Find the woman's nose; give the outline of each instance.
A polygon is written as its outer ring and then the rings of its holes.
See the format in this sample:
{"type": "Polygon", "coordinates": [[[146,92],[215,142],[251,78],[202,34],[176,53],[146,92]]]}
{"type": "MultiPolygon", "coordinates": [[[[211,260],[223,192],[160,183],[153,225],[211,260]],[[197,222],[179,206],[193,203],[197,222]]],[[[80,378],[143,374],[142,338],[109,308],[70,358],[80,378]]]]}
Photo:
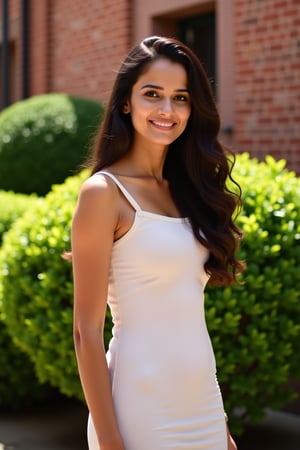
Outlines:
{"type": "Polygon", "coordinates": [[[173,111],[173,107],[172,100],[168,98],[164,98],[166,99],[163,99],[161,105],[160,103],[159,111],[162,113],[172,113],[173,111]]]}

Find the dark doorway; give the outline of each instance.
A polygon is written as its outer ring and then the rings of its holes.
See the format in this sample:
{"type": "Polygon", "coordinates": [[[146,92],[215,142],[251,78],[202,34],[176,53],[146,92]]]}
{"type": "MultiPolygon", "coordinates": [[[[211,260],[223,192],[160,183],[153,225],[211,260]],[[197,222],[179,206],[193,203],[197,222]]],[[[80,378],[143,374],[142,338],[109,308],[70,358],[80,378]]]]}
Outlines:
{"type": "Polygon", "coordinates": [[[216,92],[216,49],[215,12],[205,14],[184,19],[179,21],[178,25],[179,29],[179,39],[191,48],[197,55],[203,64],[208,76],[211,81],[214,92],[216,92]]]}

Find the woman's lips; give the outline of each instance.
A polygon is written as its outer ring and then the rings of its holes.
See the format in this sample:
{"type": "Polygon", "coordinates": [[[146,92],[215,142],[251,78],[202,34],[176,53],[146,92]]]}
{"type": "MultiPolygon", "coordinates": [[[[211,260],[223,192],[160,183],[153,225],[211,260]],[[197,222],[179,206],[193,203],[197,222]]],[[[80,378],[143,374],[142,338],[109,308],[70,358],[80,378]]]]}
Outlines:
{"type": "Polygon", "coordinates": [[[177,124],[171,121],[166,121],[154,120],[150,120],[150,123],[156,127],[157,128],[164,130],[169,130],[173,128],[173,127],[177,124]]]}

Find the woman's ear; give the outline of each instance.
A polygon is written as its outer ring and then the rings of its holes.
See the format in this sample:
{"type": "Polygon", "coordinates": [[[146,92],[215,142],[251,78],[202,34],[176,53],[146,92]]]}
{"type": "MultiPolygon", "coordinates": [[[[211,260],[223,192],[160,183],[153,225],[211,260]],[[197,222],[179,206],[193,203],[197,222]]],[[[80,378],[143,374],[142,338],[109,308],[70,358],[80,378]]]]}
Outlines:
{"type": "Polygon", "coordinates": [[[125,115],[126,114],[130,113],[130,105],[128,101],[127,100],[123,106],[122,111],[125,115]]]}

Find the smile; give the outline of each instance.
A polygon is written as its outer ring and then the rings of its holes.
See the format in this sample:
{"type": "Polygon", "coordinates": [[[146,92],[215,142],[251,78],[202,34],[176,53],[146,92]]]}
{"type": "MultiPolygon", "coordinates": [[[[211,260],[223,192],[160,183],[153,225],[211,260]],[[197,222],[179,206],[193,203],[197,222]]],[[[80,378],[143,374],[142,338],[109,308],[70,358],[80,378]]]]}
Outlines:
{"type": "Polygon", "coordinates": [[[164,122],[152,120],[149,122],[156,127],[166,129],[172,129],[176,124],[173,122],[164,122]]]}

